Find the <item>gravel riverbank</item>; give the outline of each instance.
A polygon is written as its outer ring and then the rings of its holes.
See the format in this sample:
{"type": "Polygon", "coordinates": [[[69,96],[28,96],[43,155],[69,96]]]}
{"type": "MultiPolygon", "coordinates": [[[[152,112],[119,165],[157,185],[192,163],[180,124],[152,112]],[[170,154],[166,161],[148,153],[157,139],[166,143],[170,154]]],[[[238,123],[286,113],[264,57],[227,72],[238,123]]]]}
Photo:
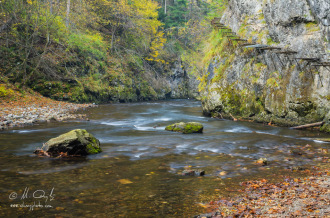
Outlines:
{"type": "Polygon", "coordinates": [[[73,119],[86,119],[86,116],[83,114],[75,114],[76,110],[84,109],[97,106],[93,104],[76,104],[58,101],[53,100],[42,96],[37,94],[33,95],[23,97],[25,98],[20,98],[13,101],[0,101],[0,130],[15,127],[20,127],[40,122],[60,121],[64,120],[73,119]]]}

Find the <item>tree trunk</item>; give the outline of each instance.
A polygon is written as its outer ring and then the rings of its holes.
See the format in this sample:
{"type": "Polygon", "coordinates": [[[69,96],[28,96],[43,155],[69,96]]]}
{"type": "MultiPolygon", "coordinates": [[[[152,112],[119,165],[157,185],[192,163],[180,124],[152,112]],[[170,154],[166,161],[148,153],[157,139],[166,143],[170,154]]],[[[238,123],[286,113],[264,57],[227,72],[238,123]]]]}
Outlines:
{"type": "Polygon", "coordinates": [[[69,26],[69,22],[70,8],[70,0],[67,0],[67,4],[66,19],[66,26],[68,27],[69,26]]]}
{"type": "Polygon", "coordinates": [[[52,16],[53,12],[53,0],[49,0],[50,6],[50,13],[52,16]]]}
{"type": "Polygon", "coordinates": [[[291,128],[296,129],[302,129],[318,126],[320,126],[324,124],[324,122],[316,122],[318,123],[307,124],[299,126],[293,127],[291,128]]]}
{"type": "Polygon", "coordinates": [[[166,16],[166,8],[167,10],[166,5],[166,0],[164,0],[165,4],[164,2],[164,12],[166,16]]]}
{"type": "MultiPolygon", "coordinates": [[[[111,51],[113,51],[114,42],[115,38],[116,27],[114,26],[112,26],[111,31],[112,31],[111,35],[112,33],[111,40],[111,51]]],[[[118,25],[118,22],[117,23],[118,25]]]]}

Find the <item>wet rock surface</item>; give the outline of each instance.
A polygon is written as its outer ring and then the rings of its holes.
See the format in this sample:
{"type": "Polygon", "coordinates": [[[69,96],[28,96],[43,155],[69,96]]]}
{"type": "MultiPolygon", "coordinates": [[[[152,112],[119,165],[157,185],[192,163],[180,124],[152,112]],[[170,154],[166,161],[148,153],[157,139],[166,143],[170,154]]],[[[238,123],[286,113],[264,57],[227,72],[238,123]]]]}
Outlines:
{"type": "Polygon", "coordinates": [[[203,176],[205,175],[205,171],[197,170],[184,170],[183,172],[182,170],[182,175],[185,176],[203,176]]]}
{"type": "MultiPolygon", "coordinates": [[[[41,149],[41,150],[45,152],[51,156],[58,156],[64,153],[70,156],[85,156],[91,154],[96,154],[101,152],[100,144],[99,140],[94,137],[94,136],[83,129],[76,129],[61,135],[55,138],[53,138],[46,142],[41,149]]],[[[39,149],[34,153],[42,153],[39,149]]]]}

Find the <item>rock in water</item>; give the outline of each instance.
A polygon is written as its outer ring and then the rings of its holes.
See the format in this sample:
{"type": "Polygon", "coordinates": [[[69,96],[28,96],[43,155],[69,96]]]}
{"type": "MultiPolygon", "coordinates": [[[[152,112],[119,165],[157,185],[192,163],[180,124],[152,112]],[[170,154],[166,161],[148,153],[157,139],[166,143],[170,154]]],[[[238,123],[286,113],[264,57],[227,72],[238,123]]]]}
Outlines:
{"type": "Polygon", "coordinates": [[[89,154],[96,154],[101,152],[100,144],[99,140],[94,137],[94,136],[83,129],[76,129],[61,135],[55,138],[53,138],[48,141],[43,145],[42,150],[46,152],[52,156],[57,156],[63,152],[69,155],[76,155],[85,156],[89,154]]]}
{"type": "Polygon", "coordinates": [[[184,170],[182,173],[183,176],[203,176],[205,175],[205,171],[188,170],[184,170]]]}
{"type": "Polygon", "coordinates": [[[167,126],[165,129],[165,130],[170,131],[181,132],[185,134],[196,133],[202,133],[203,131],[203,125],[201,123],[193,122],[183,123],[185,122],[179,122],[181,123],[177,123],[167,126]]]}
{"type": "Polygon", "coordinates": [[[256,163],[264,166],[269,164],[268,163],[268,162],[266,158],[261,158],[257,160],[256,163]]]}

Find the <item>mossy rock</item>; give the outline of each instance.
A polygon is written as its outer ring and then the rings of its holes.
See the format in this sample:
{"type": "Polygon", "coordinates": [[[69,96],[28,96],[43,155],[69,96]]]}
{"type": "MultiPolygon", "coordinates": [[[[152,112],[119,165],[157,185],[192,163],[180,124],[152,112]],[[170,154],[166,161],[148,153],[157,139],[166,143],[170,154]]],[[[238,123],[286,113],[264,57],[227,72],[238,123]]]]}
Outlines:
{"type": "Polygon", "coordinates": [[[330,133],[330,124],[328,123],[324,124],[320,129],[320,131],[328,133],[330,133]]]}
{"type": "Polygon", "coordinates": [[[180,132],[185,134],[198,133],[202,133],[203,131],[203,125],[201,123],[193,122],[183,123],[185,122],[179,122],[181,123],[177,123],[167,126],[165,129],[165,130],[170,131],[180,132]]]}
{"type": "Polygon", "coordinates": [[[96,154],[101,152],[100,144],[99,140],[94,137],[94,136],[83,129],[76,129],[61,135],[55,138],[53,138],[48,141],[43,145],[42,150],[45,151],[52,156],[58,156],[62,152],[68,155],[76,155],[85,156],[91,154],[96,154]]]}

